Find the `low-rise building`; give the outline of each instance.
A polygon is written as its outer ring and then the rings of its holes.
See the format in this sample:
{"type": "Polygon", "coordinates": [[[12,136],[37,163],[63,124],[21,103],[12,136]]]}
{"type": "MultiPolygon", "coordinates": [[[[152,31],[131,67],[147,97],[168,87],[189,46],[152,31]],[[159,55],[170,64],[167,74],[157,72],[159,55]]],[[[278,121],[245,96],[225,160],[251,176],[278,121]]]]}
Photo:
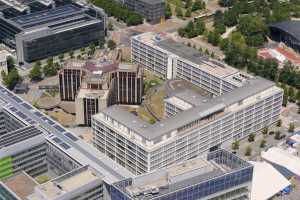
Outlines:
{"type": "Polygon", "coordinates": [[[33,194],[29,195],[27,199],[30,200],[63,200],[86,199],[95,199],[99,200],[103,199],[103,184],[102,175],[93,169],[87,166],[85,166],[74,170],[61,176],[51,180],[43,184],[36,186],[33,194]]]}
{"type": "Polygon", "coordinates": [[[120,200],[124,199],[133,200],[133,199],[140,200],[178,200],[183,199],[200,200],[235,199],[239,199],[250,200],[251,186],[253,169],[252,165],[232,154],[223,150],[218,150],[218,151],[210,153],[206,156],[199,157],[191,160],[186,161],[134,178],[121,181],[112,185],[111,196],[112,200],[120,200]]]}

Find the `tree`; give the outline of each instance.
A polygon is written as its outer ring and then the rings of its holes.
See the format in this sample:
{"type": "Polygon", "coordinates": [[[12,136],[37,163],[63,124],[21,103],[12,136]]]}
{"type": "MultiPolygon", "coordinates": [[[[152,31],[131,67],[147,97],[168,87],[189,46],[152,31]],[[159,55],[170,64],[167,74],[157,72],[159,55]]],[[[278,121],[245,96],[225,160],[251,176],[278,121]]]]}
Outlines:
{"type": "Polygon", "coordinates": [[[107,44],[107,45],[110,50],[114,50],[116,48],[116,44],[115,41],[111,40],[109,40],[107,44]]]}
{"type": "Polygon", "coordinates": [[[185,17],[191,17],[192,11],[192,9],[190,8],[188,8],[185,13],[185,17]]]}
{"type": "Polygon", "coordinates": [[[58,57],[60,61],[63,61],[64,59],[64,54],[60,54],[58,57]]]}
{"type": "Polygon", "coordinates": [[[129,26],[141,24],[143,23],[143,17],[135,12],[133,11],[131,11],[125,6],[119,2],[114,0],[94,0],[90,3],[92,3],[97,6],[103,8],[105,12],[108,16],[114,16],[118,21],[122,21],[125,22],[127,26],[129,26]]]}
{"type": "Polygon", "coordinates": [[[267,30],[268,32],[267,26],[263,20],[263,18],[262,17],[258,15],[254,16],[249,15],[245,15],[239,19],[239,23],[237,27],[237,30],[241,32],[246,38],[246,43],[250,46],[260,46],[265,42],[266,38],[267,30]]]}
{"type": "Polygon", "coordinates": [[[154,118],[150,118],[149,121],[150,124],[155,124],[156,120],[154,118]]]}
{"type": "Polygon", "coordinates": [[[297,89],[296,99],[299,103],[300,101],[300,88],[298,91],[297,89]]]}
{"type": "Polygon", "coordinates": [[[193,2],[192,0],[184,0],[186,1],[185,6],[185,8],[190,8],[192,6],[193,2]]]}
{"type": "Polygon", "coordinates": [[[234,0],[219,0],[218,2],[220,3],[218,4],[224,7],[229,7],[233,6],[234,0]]]}
{"type": "Polygon", "coordinates": [[[200,10],[205,8],[205,3],[201,1],[203,0],[195,0],[192,6],[192,11],[195,11],[200,10]]]}
{"type": "Polygon", "coordinates": [[[253,133],[249,134],[248,139],[249,142],[251,142],[255,141],[255,135],[256,134],[253,133]]]}
{"type": "Polygon", "coordinates": [[[268,133],[268,127],[266,127],[262,129],[262,133],[263,135],[267,135],[268,133]]]}
{"type": "Polygon", "coordinates": [[[22,79],[18,73],[17,69],[16,68],[12,68],[8,73],[7,75],[5,72],[3,73],[1,73],[3,80],[4,85],[9,89],[12,90],[18,82],[22,79]]]}
{"type": "Polygon", "coordinates": [[[232,149],[234,150],[238,150],[239,148],[239,143],[240,142],[236,141],[232,143],[232,149]]]}
{"type": "Polygon", "coordinates": [[[171,7],[169,3],[166,3],[165,10],[165,18],[167,19],[171,18],[172,14],[171,7]]]}
{"type": "Polygon", "coordinates": [[[223,23],[219,23],[215,25],[215,31],[219,33],[220,34],[222,34],[226,32],[226,27],[223,23]]]}
{"type": "Polygon", "coordinates": [[[202,35],[206,29],[205,24],[203,21],[204,20],[199,19],[197,21],[196,19],[195,27],[195,31],[197,35],[202,35]]]}
{"type": "Polygon", "coordinates": [[[207,55],[211,54],[210,53],[208,49],[205,49],[204,53],[207,55]]]}
{"type": "Polygon", "coordinates": [[[214,31],[212,32],[210,31],[208,35],[208,42],[215,46],[217,46],[220,40],[220,36],[218,32],[214,31]]]}
{"type": "Polygon", "coordinates": [[[245,154],[245,156],[251,156],[252,150],[252,149],[249,145],[246,149],[245,154]]]}
{"type": "Polygon", "coordinates": [[[43,72],[46,77],[52,76],[56,75],[58,70],[60,67],[58,63],[53,63],[53,59],[49,59],[47,62],[47,63],[43,68],[43,72]]]}
{"type": "Polygon", "coordinates": [[[277,127],[281,127],[282,123],[282,121],[283,120],[279,119],[276,124],[277,127]]]}
{"type": "Polygon", "coordinates": [[[81,54],[85,54],[85,48],[83,47],[81,48],[80,49],[81,54]]]}
{"type": "Polygon", "coordinates": [[[264,148],[266,143],[266,140],[261,140],[260,144],[260,148],[264,148]]]}
{"type": "Polygon", "coordinates": [[[29,74],[29,79],[30,77],[31,81],[35,81],[43,79],[42,78],[42,76],[41,65],[40,65],[36,63],[32,68],[29,74]]]}
{"type": "Polygon", "coordinates": [[[291,122],[290,124],[289,122],[289,126],[288,131],[289,132],[293,133],[295,129],[295,124],[291,122]]]}
{"type": "Polygon", "coordinates": [[[114,29],[113,25],[111,21],[109,21],[108,24],[108,29],[109,31],[113,31],[114,29]]]}
{"type": "Polygon", "coordinates": [[[94,55],[95,51],[96,51],[96,47],[95,43],[91,43],[89,46],[89,50],[88,54],[90,55],[94,55]]]}
{"type": "Polygon", "coordinates": [[[293,87],[291,85],[288,90],[288,93],[289,99],[291,102],[295,102],[296,100],[295,91],[293,87]]]}
{"type": "Polygon", "coordinates": [[[176,15],[178,18],[182,18],[183,16],[183,11],[182,10],[178,5],[175,9],[176,15]]]}
{"type": "Polygon", "coordinates": [[[283,95],[283,100],[282,104],[285,108],[287,106],[288,102],[288,96],[287,95],[283,95]]]}
{"type": "Polygon", "coordinates": [[[15,59],[13,57],[9,56],[7,58],[7,65],[8,71],[9,71],[14,68],[15,68],[15,59]]]}
{"type": "Polygon", "coordinates": [[[275,134],[274,139],[279,140],[280,140],[281,132],[280,131],[276,131],[275,134]]]}
{"type": "Polygon", "coordinates": [[[69,54],[70,58],[74,58],[74,51],[70,51],[69,54]]]}

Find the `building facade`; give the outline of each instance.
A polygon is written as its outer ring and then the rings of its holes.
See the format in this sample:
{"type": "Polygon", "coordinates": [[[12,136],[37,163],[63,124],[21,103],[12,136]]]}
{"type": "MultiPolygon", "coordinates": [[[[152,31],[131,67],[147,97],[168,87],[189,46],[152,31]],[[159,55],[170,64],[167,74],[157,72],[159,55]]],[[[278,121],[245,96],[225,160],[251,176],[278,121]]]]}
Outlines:
{"type": "MultiPolygon", "coordinates": [[[[255,132],[278,121],[280,116],[282,100],[282,90],[273,85],[270,87],[250,97],[226,104],[226,100],[227,96],[223,96],[209,100],[219,102],[213,105],[209,101],[201,106],[194,107],[179,113],[158,123],[151,125],[143,121],[134,115],[117,106],[109,107],[93,117],[92,126],[94,136],[93,141],[95,147],[109,157],[136,174],[140,174],[154,170],[180,161],[189,159],[206,152],[224,146],[228,146],[234,141],[246,137],[251,133],[255,132]],[[224,103],[220,100],[224,98],[224,103]]],[[[260,85],[263,82],[257,82],[257,84],[250,85],[246,89],[260,85]]],[[[240,90],[229,94],[238,97],[240,90]]]]}
{"type": "Polygon", "coordinates": [[[76,113],[76,123],[79,124],[84,124],[88,126],[92,125],[91,124],[91,116],[98,113],[101,110],[107,107],[108,105],[108,100],[109,90],[98,90],[84,89],[80,89],[75,101],[76,113]]]}
{"type": "Polygon", "coordinates": [[[92,43],[97,42],[104,39],[106,31],[105,20],[105,14],[96,9],[86,6],[81,6],[77,4],[67,4],[67,5],[55,7],[50,9],[46,9],[38,12],[29,13],[11,18],[7,18],[3,15],[0,15],[0,30],[2,30],[0,40],[11,47],[16,48],[17,52],[17,59],[20,64],[29,63],[49,57],[58,55],[69,51],[78,49],[87,46],[92,43]],[[96,12],[96,15],[92,14],[96,12]]]}
{"type": "Polygon", "coordinates": [[[131,42],[132,49],[131,52],[133,62],[145,67],[148,70],[165,79],[172,79],[177,78],[185,80],[217,96],[242,86],[250,76],[240,72],[237,70],[219,61],[211,59],[205,55],[201,55],[198,51],[192,48],[176,42],[163,34],[157,34],[149,32],[132,37],[131,42]]]}
{"type": "Polygon", "coordinates": [[[118,70],[112,74],[112,83],[113,93],[115,93],[116,94],[112,94],[114,99],[112,104],[136,104],[138,105],[142,103],[143,91],[143,70],[140,66],[136,65],[130,66],[132,65],[128,65],[120,64],[118,70]]]}
{"type": "Polygon", "coordinates": [[[157,23],[164,19],[165,9],[165,1],[163,0],[123,0],[123,2],[129,9],[138,13],[146,18],[146,20],[152,22],[157,23]]]}
{"type": "Polygon", "coordinates": [[[74,65],[74,62],[68,62],[68,64],[64,66],[64,67],[59,73],[59,86],[60,96],[61,100],[66,101],[74,101],[81,84],[81,80],[83,75],[83,71],[82,68],[84,64],[84,62],[76,62],[74,65]]]}

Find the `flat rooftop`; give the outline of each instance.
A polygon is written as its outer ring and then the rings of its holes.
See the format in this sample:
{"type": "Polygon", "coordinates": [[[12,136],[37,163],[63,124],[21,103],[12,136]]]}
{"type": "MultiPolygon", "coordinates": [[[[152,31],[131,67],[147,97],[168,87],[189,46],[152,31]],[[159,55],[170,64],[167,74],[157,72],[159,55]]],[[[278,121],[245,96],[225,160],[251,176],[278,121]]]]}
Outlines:
{"type": "Polygon", "coordinates": [[[77,98],[101,98],[106,99],[108,96],[109,90],[99,90],[91,89],[81,88],[78,93],[77,98]]]}
{"type": "Polygon", "coordinates": [[[166,2],[163,0],[140,0],[138,1],[144,2],[144,3],[153,5],[160,4],[166,2]]]}
{"type": "Polygon", "coordinates": [[[204,70],[214,74],[216,76],[221,77],[225,77],[229,76],[238,72],[238,70],[225,64],[225,63],[215,60],[211,59],[207,56],[203,54],[202,54],[197,50],[191,47],[189,47],[184,44],[175,41],[171,39],[166,39],[158,42],[157,41],[157,46],[178,56],[201,66],[201,70],[204,70]]]}
{"type": "Polygon", "coordinates": [[[180,57],[196,64],[203,70],[209,73],[211,73],[218,77],[223,78],[233,75],[239,72],[238,70],[224,63],[214,59],[209,58],[207,55],[202,54],[197,50],[193,48],[181,43],[174,40],[168,35],[165,33],[161,33],[148,32],[137,35],[132,37],[140,41],[144,42],[150,45],[158,47],[168,52],[170,52],[180,57]]]}
{"type": "Polygon", "coordinates": [[[59,196],[65,193],[74,191],[84,186],[97,180],[101,181],[101,177],[94,172],[94,171],[89,168],[83,167],[83,168],[72,171],[55,179],[54,179],[43,184],[38,186],[38,189],[46,196],[50,199],[54,199],[59,196]]]}
{"type": "Polygon", "coordinates": [[[25,198],[34,192],[34,188],[38,185],[29,175],[24,172],[22,172],[20,173],[15,175],[9,178],[3,180],[3,183],[12,191],[19,197],[22,199],[27,199],[25,198]]]}
{"type": "Polygon", "coordinates": [[[44,24],[55,21],[72,16],[78,15],[78,14],[82,13],[82,9],[74,5],[70,4],[68,5],[62,6],[51,9],[33,13],[12,18],[10,20],[16,23],[18,26],[23,28],[23,29],[39,25],[44,24]]]}
{"type": "Polygon", "coordinates": [[[218,151],[210,153],[207,155],[195,158],[195,159],[184,161],[178,164],[173,165],[153,172],[133,178],[131,183],[127,186],[120,184],[116,183],[115,186],[117,187],[129,196],[134,197],[137,199],[150,199],[155,198],[161,195],[164,195],[173,191],[206,181],[224,175],[233,171],[234,170],[239,170],[247,168],[252,168],[251,164],[232,154],[224,150],[218,150],[218,151]]]}
{"type": "Polygon", "coordinates": [[[275,83],[259,77],[256,77],[249,80],[249,83],[228,93],[221,95],[203,102],[197,106],[179,113],[175,116],[161,121],[154,124],[149,124],[148,122],[144,121],[133,114],[127,111],[118,105],[114,105],[102,110],[100,114],[93,116],[96,118],[104,119],[101,115],[105,115],[112,118],[130,129],[147,140],[157,142],[161,141],[162,135],[169,134],[173,131],[181,127],[198,119],[203,118],[211,114],[224,110],[228,106],[240,101],[244,99],[252,96],[276,85],[275,83]]]}

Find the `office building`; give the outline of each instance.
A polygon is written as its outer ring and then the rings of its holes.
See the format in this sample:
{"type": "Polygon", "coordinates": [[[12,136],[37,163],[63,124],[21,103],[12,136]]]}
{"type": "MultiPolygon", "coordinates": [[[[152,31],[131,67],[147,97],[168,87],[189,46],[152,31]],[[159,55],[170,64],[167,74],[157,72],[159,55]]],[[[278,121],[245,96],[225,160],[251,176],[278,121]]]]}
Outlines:
{"type": "Polygon", "coordinates": [[[98,113],[101,110],[107,107],[108,102],[109,90],[104,90],[86,89],[82,89],[84,88],[80,89],[75,101],[76,117],[76,123],[79,124],[84,124],[88,126],[92,125],[91,124],[91,116],[98,113]]]}
{"type": "Polygon", "coordinates": [[[61,176],[51,180],[43,184],[36,186],[33,194],[30,195],[26,198],[29,200],[45,200],[43,199],[52,200],[76,200],[82,199],[99,200],[103,199],[103,184],[102,175],[98,172],[87,166],[85,166],[74,170],[61,176]]]}
{"type": "Polygon", "coordinates": [[[83,73],[82,69],[86,62],[82,61],[71,61],[73,60],[69,61],[65,64],[63,69],[59,71],[59,86],[60,96],[61,100],[66,101],[74,101],[81,84],[81,80],[83,75],[82,73],[83,73]]]}
{"type": "MultiPolygon", "coordinates": [[[[41,200],[118,199],[123,195],[128,199],[138,198],[136,194],[144,195],[148,198],[159,197],[165,194],[169,194],[169,199],[173,199],[174,195],[186,195],[186,189],[194,192],[194,198],[211,197],[240,197],[248,200],[250,190],[249,185],[251,181],[252,166],[231,153],[221,150],[211,153],[205,158],[194,158],[200,153],[197,142],[201,139],[197,138],[199,129],[195,127],[190,127],[194,130],[192,134],[185,134],[181,132],[176,132],[171,125],[159,123],[148,129],[146,123],[133,116],[123,112],[118,112],[119,117],[125,118],[124,125],[109,116],[106,110],[105,122],[107,126],[111,123],[114,127],[110,129],[102,126],[101,132],[108,131],[106,138],[101,141],[108,145],[101,146],[107,150],[112,149],[116,150],[115,156],[122,159],[112,160],[112,154],[102,153],[73,134],[44,114],[5,88],[0,85],[0,132],[0,193],[1,197],[13,200],[41,200]],[[49,181],[39,184],[33,180],[38,176],[45,173],[51,176],[49,181]],[[173,159],[172,153],[175,148],[178,159],[182,164],[170,163],[162,159],[173,159]],[[149,161],[156,163],[162,161],[165,166],[143,167],[149,161]],[[192,149],[196,150],[191,160],[186,162],[185,156],[192,149]],[[136,178],[137,171],[142,172],[152,171],[158,168],[164,168],[136,178]],[[151,133],[146,137],[152,137],[154,141],[145,140],[144,136],[136,133],[141,130],[145,130],[140,134],[151,133]],[[125,125],[133,129],[129,132],[131,136],[129,141],[128,133],[125,125]],[[165,135],[165,130],[172,130],[171,135],[165,135]],[[153,188],[152,185],[159,183],[159,188],[153,188]],[[170,156],[166,156],[170,152],[164,152],[159,148],[171,152],[170,156]],[[188,142],[185,136],[196,143],[188,142]],[[121,134],[113,132],[121,129],[121,134]],[[149,149],[154,150],[150,157],[149,149]],[[209,192],[205,189],[211,185],[209,192]],[[131,172],[125,168],[133,168],[131,172]],[[123,189],[129,185],[129,190],[123,189]],[[118,137],[113,140],[109,137],[118,137]],[[157,140],[164,139],[163,143],[157,140]],[[168,148],[163,147],[166,143],[168,148]],[[184,146],[189,143],[188,147],[184,146]]],[[[192,119],[186,116],[174,125],[181,126],[192,119]]],[[[183,111],[168,119],[175,118],[187,111],[183,111]]],[[[93,118],[94,128],[100,124],[93,118]]],[[[101,135],[97,134],[95,142],[99,142],[101,135]]],[[[253,83],[253,90],[257,90],[257,85],[253,83]]],[[[217,109],[221,105],[214,105],[213,110],[217,109]]],[[[233,94],[234,100],[238,99],[237,95],[233,94]]],[[[245,88],[251,97],[252,92],[245,88]]],[[[246,105],[250,98],[246,102],[238,103],[246,105]]],[[[199,111],[196,105],[193,110],[199,111]]],[[[100,114],[95,117],[99,118],[104,114],[100,114]]],[[[234,105],[228,111],[235,109],[234,105]]],[[[109,107],[114,110],[117,106],[109,107]]],[[[229,116],[228,120],[233,117],[229,116]]]]}
{"type": "Polygon", "coordinates": [[[221,199],[250,200],[251,184],[252,180],[253,166],[245,161],[230,153],[223,150],[218,150],[218,151],[210,153],[205,157],[204,156],[190,160],[174,165],[143,175],[118,182],[113,184],[111,194],[112,200],[121,200],[126,199],[131,200],[135,199],[152,200],[180,200],[184,199],[197,200],[217,200],[221,199]]]}
{"type": "Polygon", "coordinates": [[[133,37],[132,43],[133,47],[133,60],[156,74],[169,79],[178,78],[188,82],[203,90],[205,94],[197,93],[188,89],[174,94],[165,99],[165,119],[151,125],[137,116],[116,105],[106,108],[92,118],[92,126],[94,137],[94,145],[97,149],[135,174],[140,174],[171,165],[181,161],[190,159],[200,154],[220,148],[229,146],[234,141],[247,137],[250,133],[254,133],[265,127],[270,125],[279,120],[283,95],[283,91],[272,82],[259,77],[253,77],[247,74],[243,74],[236,70],[218,61],[199,56],[190,48],[162,39],[152,38],[153,34],[147,33],[133,37]],[[157,46],[177,46],[168,51],[157,46]],[[149,56],[158,55],[150,61],[149,56]],[[148,43],[144,42],[144,37],[148,37],[148,43]],[[189,76],[181,74],[189,72],[189,76]],[[139,40],[139,45],[134,43],[139,40]],[[182,70],[182,66],[187,69],[182,70]]]}
{"type": "Polygon", "coordinates": [[[152,22],[157,23],[164,19],[165,9],[165,1],[163,0],[122,0],[125,6],[129,9],[141,15],[147,19],[145,20],[152,22]]]}
{"type": "Polygon", "coordinates": [[[241,87],[246,82],[249,77],[249,75],[244,74],[220,61],[212,59],[205,55],[202,55],[195,49],[176,42],[163,33],[157,34],[151,32],[147,32],[136,36],[133,36],[131,42],[132,49],[131,53],[133,62],[139,64],[148,70],[165,79],[172,79],[177,78],[185,80],[192,83],[197,86],[204,89],[217,96],[222,94],[225,92],[229,92],[236,88],[241,87]]]}
{"type": "Polygon", "coordinates": [[[4,87],[0,86],[1,119],[0,124],[1,129],[0,166],[0,173],[1,179],[7,178],[24,171],[31,176],[35,177],[50,170],[52,175],[57,177],[79,168],[87,165],[99,172],[103,175],[103,180],[106,184],[110,184],[114,182],[119,181],[127,177],[134,175],[121,166],[107,158],[90,145],[86,143],[54,121],[46,115],[39,111],[4,87]]]}
{"type": "Polygon", "coordinates": [[[17,52],[17,59],[20,64],[29,63],[49,57],[54,56],[89,45],[90,44],[104,39],[105,35],[105,15],[97,9],[87,6],[83,7],[76,4],[70,4],[66,5],[14,17],[6,19],[4,15],[0,15],[0,38],[2,42],[11,47],[16,48],[17,52]]]}
{"type": "Polygon", "coordinates": [[[275,83],[259,78],[252,78],[245,86],[236,89],[229,93],[213,98],[209,97],[202,100],[198,105],[182,111],[175,115],[165,119],[152,125],[129,112],[116,105],[107,108],[103,110],[97,115],[93,116],[92,125],[94,136],[94,146],[104,153],[112,159],[118,162],[134,173],[139,174],[170,165],[179,161],[190,159],[202,153],[216,149],[222,146],[230,145],[234,141],[246,137],[250,134],[270,125],[278,120],[281,111],[282,97],[283,94],[281,89],[276,87],[275,83]]]}
{"type": "Polygon", "coordinates": [[[113,104],[138,104],[138,105],[142,103],[143,91],[143,69],[138,65],[120,64],[118,68],[112,75],[112,87],[115,94],[113,94],[114,97],[113,104]]]}
{"type": "Polygon", "coordinates": [[[77,124],[91,126],[91,116],[110,105],[117,104],[141,104],[143,93],[143,69],[137,65],[125,64],[121,64],[104,59],[102,60],[90,60],[86,61],[78,60],[72,60],[67,62],[64,67],[59,73],[59,83],[61,100],[66,101],[75,101],[76,119],[77,124]]]}

